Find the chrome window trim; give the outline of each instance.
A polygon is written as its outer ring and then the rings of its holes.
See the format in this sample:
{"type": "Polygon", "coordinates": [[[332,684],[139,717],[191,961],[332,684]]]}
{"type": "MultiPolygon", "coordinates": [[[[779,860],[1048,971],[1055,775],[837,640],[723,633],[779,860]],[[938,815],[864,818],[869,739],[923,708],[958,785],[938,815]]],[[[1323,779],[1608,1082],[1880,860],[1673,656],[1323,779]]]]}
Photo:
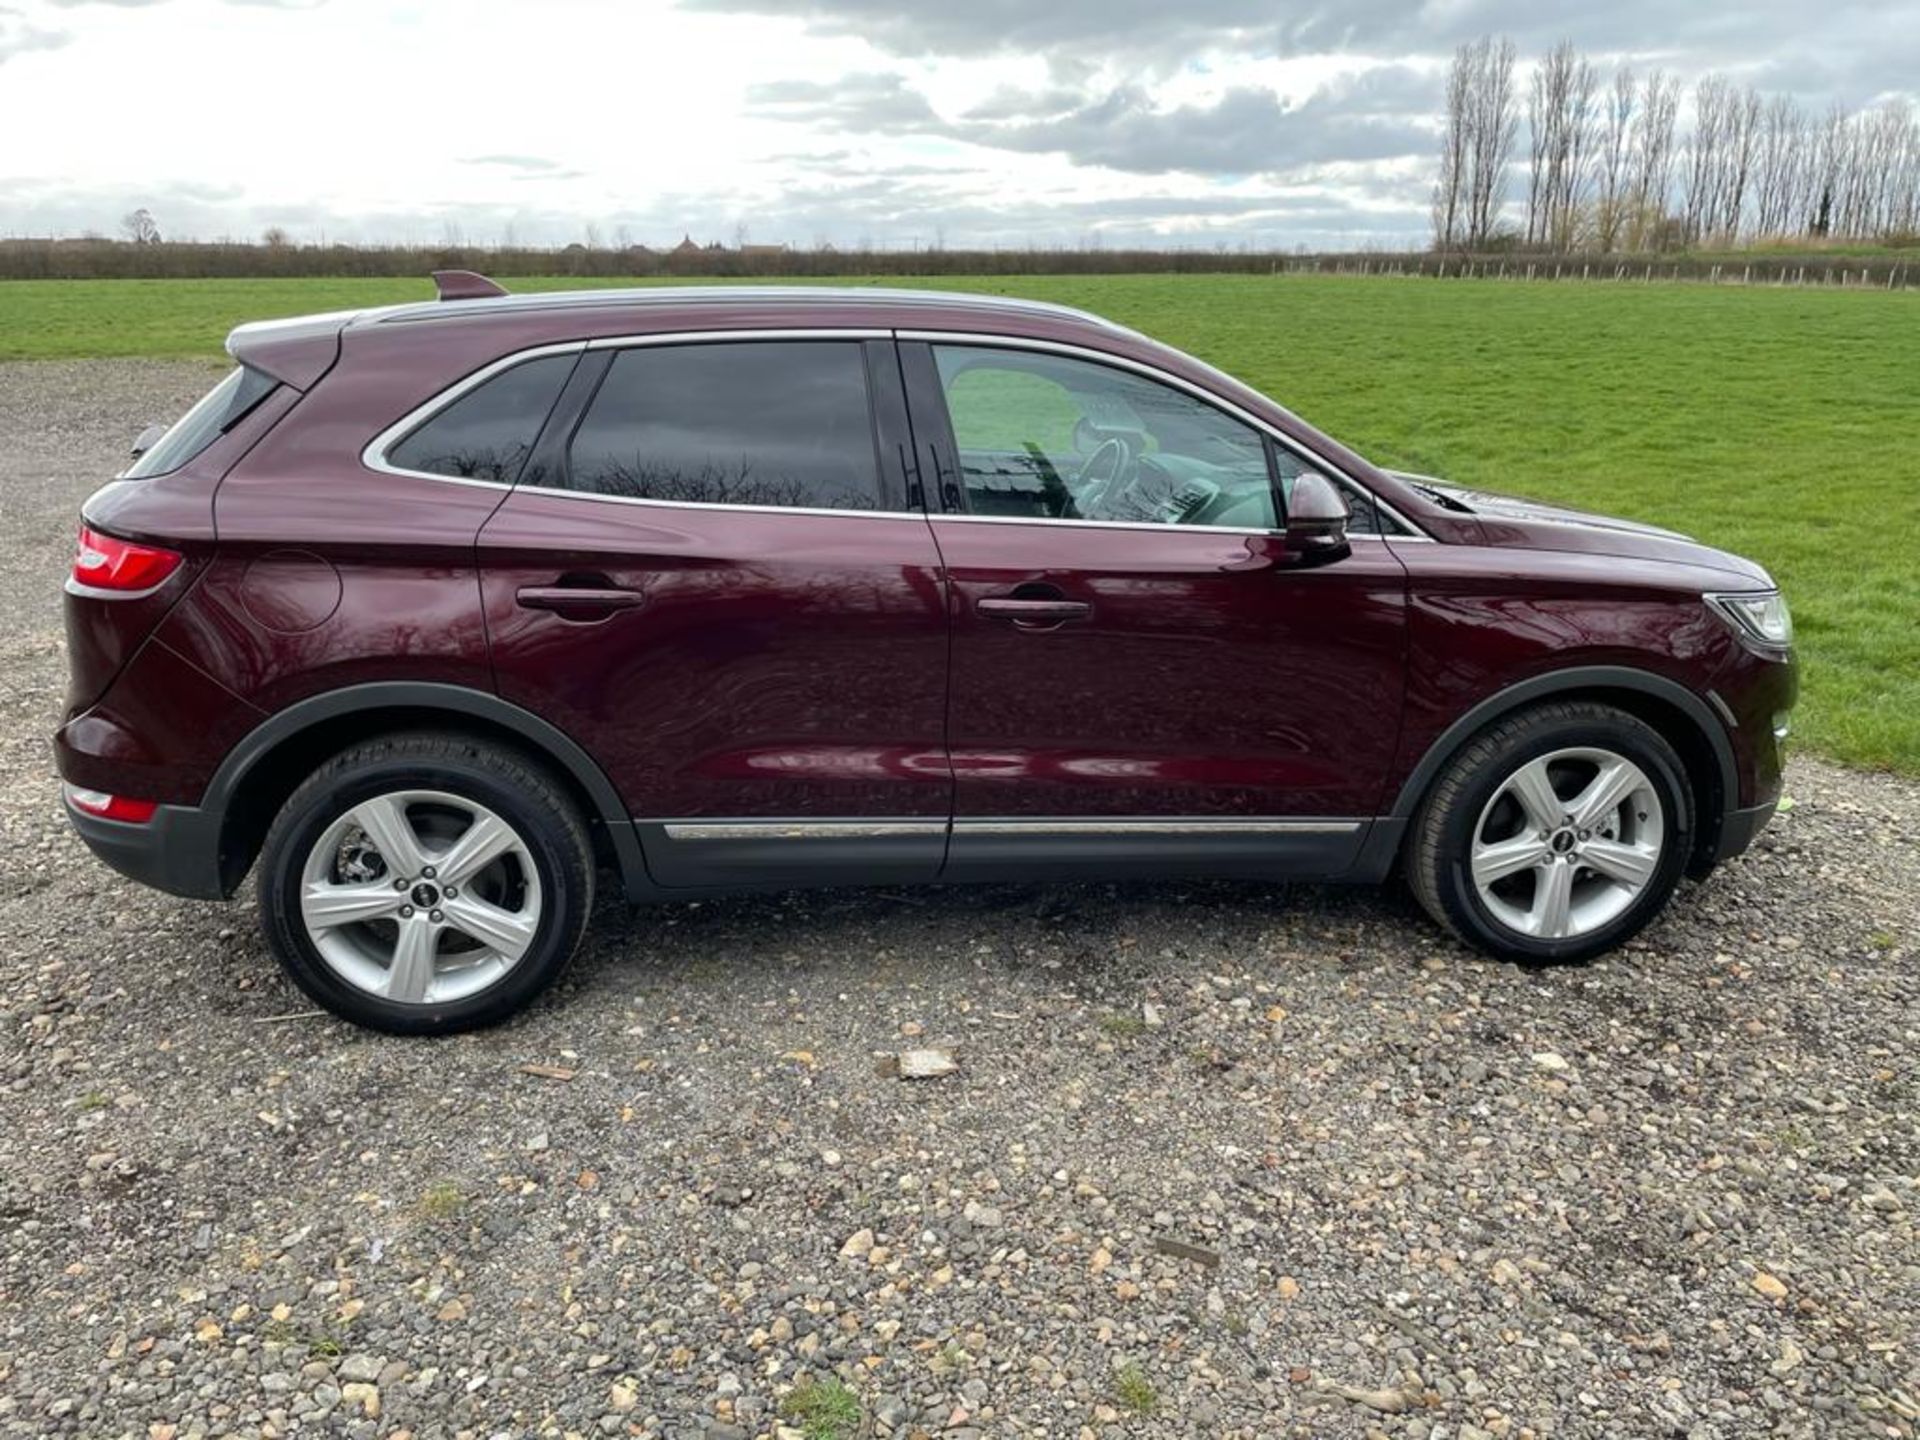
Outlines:
{"type": "Polygon", "coordinates": [[[502,481],[444,475],[397,466],[387,461],[385,452],[475,388],[508,369],[533,360],[567,354],[580,354],[586,350],[587,342],[577,341],[541,345],[510,353],[480,368],[434,395],[375,436],[360,452],[363,466],[378,473],[507,491],[514,487],[502,481]]]}
{"type": "MultiPolygon", "coordinates": [[[[360,453],[363,466],[378,473],[505,490],[516,488],[504,482],[444,475],[392,465],[385,453],[473,389],[515,365],[550,356],[668,344],[694,344],[730,340],[837,340],[860,341],[892,338],[890,330],[866,328],[781,328],[670,332],[552,343],[531,347],[501,357],[442,390],[374,437],[360,453]]],[[[702,508],[763,510],[781,513],[864,514],[920,514],[916,512],[819,510],[808,511],[795,507],[765,507],[697,502],[652,501],[538,487],[545,493],[572,493],[587,498],[623,500],[627,503],[693,505],[702,508]]]]}
{"type": "Polygon", "coordinates": [[[926,521],[929,517],[919,510],[864,510],[787,506],[771,506],[742,503],[669,500],[611,495],[541,486],[526,486],[525,493],[554,498],[675,510],[701,510],[784,515],[926,521]]]}
{"type": "MultiPolygon", "coordinates": [[[[1150,531],[1160,533],[1174,532],[1196,535],[1212,534],[1272,537],[1284,533],[1277,530],[1253,527],[1178,524],[1170,522],[1127,522],[1090,519],[1028,516],[995,516],[932,512],[926,517],[936,525],[951,523],[1032,525],[1039,524],[1057,528],[1090,528],[1150,531]]],[[[1425,537],[1357,533],[1348,536],[1350,542],[1367,541],[1374,542],[1418,540],[1433,543],[1425,537]]]]}
{"type": "Polygon", "coordinates": [[[956,835],[1113,835],[1348,834],[1358,831],[1365,822],[1359,819],[1238,817],[1225,819],[1175,817],[1037,818],[956,818],[952,820],[889,819],[868,821],[844,819],[730,820],[634,820],[636,825],[659,826],[668,839],[678,842],[761,839],[796,840],[922,836],[951,832],[956,835]]]}
{"type": "MultiPolygon", "coordinates": [[[[385,452],[472,389],[519,363],[554,355],[651,346],[739,341],[895,339],[1050,352],[1129,370],[1188,393],[1265,434],[1297,458],[1328,473],[1350,491],[1365,496],[1408,534],[1356,533],[1348,539],[1410,543],[1435,543],[1420,528],[1345,472],[1301,448],[1276,427],[1201,386],[1142,362],[1079,345],[981,332],[894,330],[859,327],[779,327],[666,332],[543,344],[505,355],[447,387],[375,436],[362,450],[361,463],[376,473],[505,491],[517,487],[498,481],[443,475],[391,465],[385,452]]],[[[1041,523],[1064,526],[1271,536],[1280,532],[1256,527],[1186,526],[1162,522],[1038,519],[1014,516],[979,516],[915,510],[862,510],[666,500],[618,496],[543,486],[538,493],[581,500],[662,508],[778,514],[1010,524],[1041,523]]]]}
{"type": "MultiPolygon", "coordinates": [[[[1264,434],[1310,468],[1329,475],[1349,491],[1365,497],[1409,533],[1404,536],[1382,536],[1378,538],[1432,540],[1430,536],[1359,481],[1322,457],[1303,450],[1299,443],[1262,418],[1206,388],[1141,361],[1084,346],[1063,342],[980,333],[901,329],[894,332],[900,341],[972,346],[978,348],[1007,348],[1055,354],[1128,370],[1190,394],[1264,434]]],[[[1122,525],[1166,529],[1215,529],[1233,533],[1273,534],[1277,531],[1234,527],[1185,526],[1146,522],[1076,521],[1067,523],[1107,526],[1122,525]]],[[[988,519],[1011,519],[1018,523],[1059,524],[1058,520],[1033,521],[1023,517],[977,517],[988,519]]]]}

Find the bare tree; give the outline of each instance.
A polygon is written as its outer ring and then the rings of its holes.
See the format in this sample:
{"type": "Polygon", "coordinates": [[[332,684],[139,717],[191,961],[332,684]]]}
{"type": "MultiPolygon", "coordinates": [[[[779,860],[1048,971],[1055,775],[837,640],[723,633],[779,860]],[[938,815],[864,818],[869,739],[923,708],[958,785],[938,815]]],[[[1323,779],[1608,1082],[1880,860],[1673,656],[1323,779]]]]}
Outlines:
{"type": "Polygon", "coordinates": [[[1458,46],[1448,73],[1441,143],[1440,168],[1433,195],[1432,216],[1434,247],[1440,250],[1454,248],[1462,239],[1467,200],[1466,189],[1472,117],[1473,84],[1476,68],[1473,45],[1458,46]]]}
{"type": "Polygon", "coordinates": [[[1617,68],[1601,117],[1599,141],[1595,165],[1595,242],[1602,254],[1617,250],[1625,225],[1630,178],[1629,172],[1635,115],[1636,89],[1632,68],[1624,64],[1617,68]]]}
{"type": "Polygon", "coordinates": [[[291,237],[284,227],[275,225],[267,228],[262,234],[262,243],[270,250],[284,250],[291,247],[291,237]]]}
{"type": "Polygon", "coordinates": [[[1474,247],[1483,246],[1493,237],[1505,199],[1507,175],[1517,134],[1518,117],[1513,88],[1514,45],[1505,38],[1496,44],[1490,37],[1476,43],[1474,70],[1466,191],[1468,202],[1467,244],[1474,247]]]}
{"type": "Polygon", "coordinates": [[[1730,94],[1723,122],[1722,150],[1718,184],[1710,232],[1729,241],[1736,240],[1743,228],[1745,209],[1760,129],[1762,102],[1757,91],[1749,86],[1745,91],[1730,94]]]}
{"type": "Polygon", "coordinates": [[[1678,83],[1657,68],[1647,76],[1642,89],[1633,153],[1632,209],[1628,221],[1628,244],[1635,250],[1647,248],[1655,242],[1670,205],[1675,154],[1674,136],[1678,102],[1678,83]]]}
{"type": "MultiPolygon", "coordinates": [[[[1790,95],[1768,96],[1709,73],[1692,88],[1688,131],[1679,132],[1680,85],[1658,69],[1639,78],[1623,64],[1603,89],[1592,64],[1563,41],[1531,68],[1526,99],[1529,145],[1524,237],[1529,244],[1564,253],[1589,244],[1605,252],[1810,236],[1854,240],[1920,238],[1920,125],[1910,101],[1894,98],[1856,115],[1837,105],[1815,120],[1790,95]]],[[[1517,129],[1512,42],[1488,37],[1458,48],[1449,71],[1431,218],[1435,247],[1479,249],[1498,239],[1517,129]]]]}
{"type": "Polygon", "coordinates": [[[1530,81],[1528,111],[1531,150],[1527,242],[1563,251],[1572,247],[1588,176],[1586,170],[1593,137],[1595,74],[1590,63],[1576,54],[1570,41],[1561,43],[1535,68],[1530,81]]]}
{"type": "Polygon", "coordinates": [[[1755,162],[1754,201],[1754,231],[1757,236],[1776,238],[1798,233],[1802,224],[1805,159],[1805,122],[1798,105],[1791,97],[1782,95],[1769,100],[1761,115],[1755,162]]]}
{"type": "Polygon", "coordinates": [[[1690,245],[1702,239],[1714,218],[1724,162],[1723,148],[1732,91],[1723,76],[1707,75],[1697,82],[1694,93],[1694,124],[1686,145],[1685,203],[1683,217],[1685,238],[1690,245]]]}
{"type": "Polygon", "coordinates": [[[1822,121],[1816,141],[1812,183],[1809,189],[1807,233],[1820,238],[1845,233],[1841,216],[1844,204],[1843,195],[1853,164],[1853,127],[1845,106],[1836,101],[1822,121]]]}
{"type": "Polygon", "coordinates": [[[158,244],[161,240],[161,233],[156,221],[148,209],[139,207],[123,216],[121,223],[122,229],[133,243],[140,245],[158,244]]]}
{"type": "Polygon", "coordinates": [[[1465,204],[1464,188],[1470,119],[1471,75],[1470,48],[1464,45],[1457,48],[1448,74],[1441,143],[1440,169],[1432,199],[1432,220],[1435,249],[1444,249],[1453,247],[1460,237],[1462,212],[1465,204]]]}

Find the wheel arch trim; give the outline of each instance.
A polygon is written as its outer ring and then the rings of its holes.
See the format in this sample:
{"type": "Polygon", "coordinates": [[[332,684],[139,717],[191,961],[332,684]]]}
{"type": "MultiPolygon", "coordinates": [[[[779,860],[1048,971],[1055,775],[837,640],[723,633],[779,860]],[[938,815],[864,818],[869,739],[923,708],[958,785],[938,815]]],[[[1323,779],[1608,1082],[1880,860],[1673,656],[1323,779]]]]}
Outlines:
{"type": "Polygon", "coordinates": [[[629,891],[650,889],[631,817],[608,775],[579,743],[546,720],[498,696],[460,685],[419,681],[388,681],[356,684],[310,696],[273,713],[244,736],[227,754],[206,787],[199,809],[224,821],[252,773],[278,747],[319,725],[363,712],[402,710],[483,721],[508,731],[561,769],[586,798],[593,812],[588,818],[602,824],[629,891]]]}
{"type": "MultiPolygon", "coordinates": [[[[1594,690],[1628,690],[1668,704],[1687,718],[1706,741],[1715,759],[1724,810],[1738,805],[1740,793],[1735,753],[1724,724],[1702,696],[1673,680],[1655,673],[1626,666],[1581,666],[1547,672],[1510,685],[1484,698],[1454,720],[1429,746],[1401,786],[1388,815],[1400,820],[1410,819],[1446,763],[1479,731],[1499,718],[1531,703],[1594,690]]],[[[1722,816],[1702,816],[1698,823],[1718,829],[1722,816]]]]}

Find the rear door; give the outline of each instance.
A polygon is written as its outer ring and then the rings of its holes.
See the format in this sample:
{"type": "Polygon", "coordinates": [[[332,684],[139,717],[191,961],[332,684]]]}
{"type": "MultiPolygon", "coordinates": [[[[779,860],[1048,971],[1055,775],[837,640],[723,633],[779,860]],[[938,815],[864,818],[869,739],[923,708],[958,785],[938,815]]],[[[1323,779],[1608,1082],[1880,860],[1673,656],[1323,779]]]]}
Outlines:
{"type": "Polygon", "coordinates": [[[633,811],[652,878],[666,886],[774,883],[848,876],[893,881],[932,879],[942,862],[952,791],[944,744],[947,630],[945,597],[929,523],[908,491],[904,402],[892,343],[875,335],[759,335],[594,345],[584,354],[515,488],[479,535],[484,607],[500,694],[561,726],[601,762],[633,811]]]}
{"type": "Polygon", "coordinates": [[[1151,870],[1339,872],[1352,858],[1376,809],[1397,738],[1403,685],[1405,590],[1403,567],[1375,537],[1356,537],[1350,556],[1311,567],[1287,550],[1282,521],[1286,488],[1305,462],[1192,390],[1115,361],[958,339],[901,345],[917,438],[937,467],[944,504],[932,521],[951,587],[953,619],[949,737],[956,792],[948,875],[1018,875],[1032,862],[1106,870],[1134,858],[1151,870]]]}

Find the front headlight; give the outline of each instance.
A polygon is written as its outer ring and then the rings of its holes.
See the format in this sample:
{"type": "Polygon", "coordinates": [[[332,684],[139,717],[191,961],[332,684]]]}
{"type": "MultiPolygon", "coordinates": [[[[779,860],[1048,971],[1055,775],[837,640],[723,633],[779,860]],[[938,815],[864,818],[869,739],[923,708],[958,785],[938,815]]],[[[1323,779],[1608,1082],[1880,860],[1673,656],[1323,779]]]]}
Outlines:
{"type": "Polygon", "coordinates": [[[1776,591],[1704,594],[1703,599],[1730,623],[1744,638],[1774,649],[1784,649],[1792,644],[1792,625],[1789,610],[1782,594],[1776,591]]]}

